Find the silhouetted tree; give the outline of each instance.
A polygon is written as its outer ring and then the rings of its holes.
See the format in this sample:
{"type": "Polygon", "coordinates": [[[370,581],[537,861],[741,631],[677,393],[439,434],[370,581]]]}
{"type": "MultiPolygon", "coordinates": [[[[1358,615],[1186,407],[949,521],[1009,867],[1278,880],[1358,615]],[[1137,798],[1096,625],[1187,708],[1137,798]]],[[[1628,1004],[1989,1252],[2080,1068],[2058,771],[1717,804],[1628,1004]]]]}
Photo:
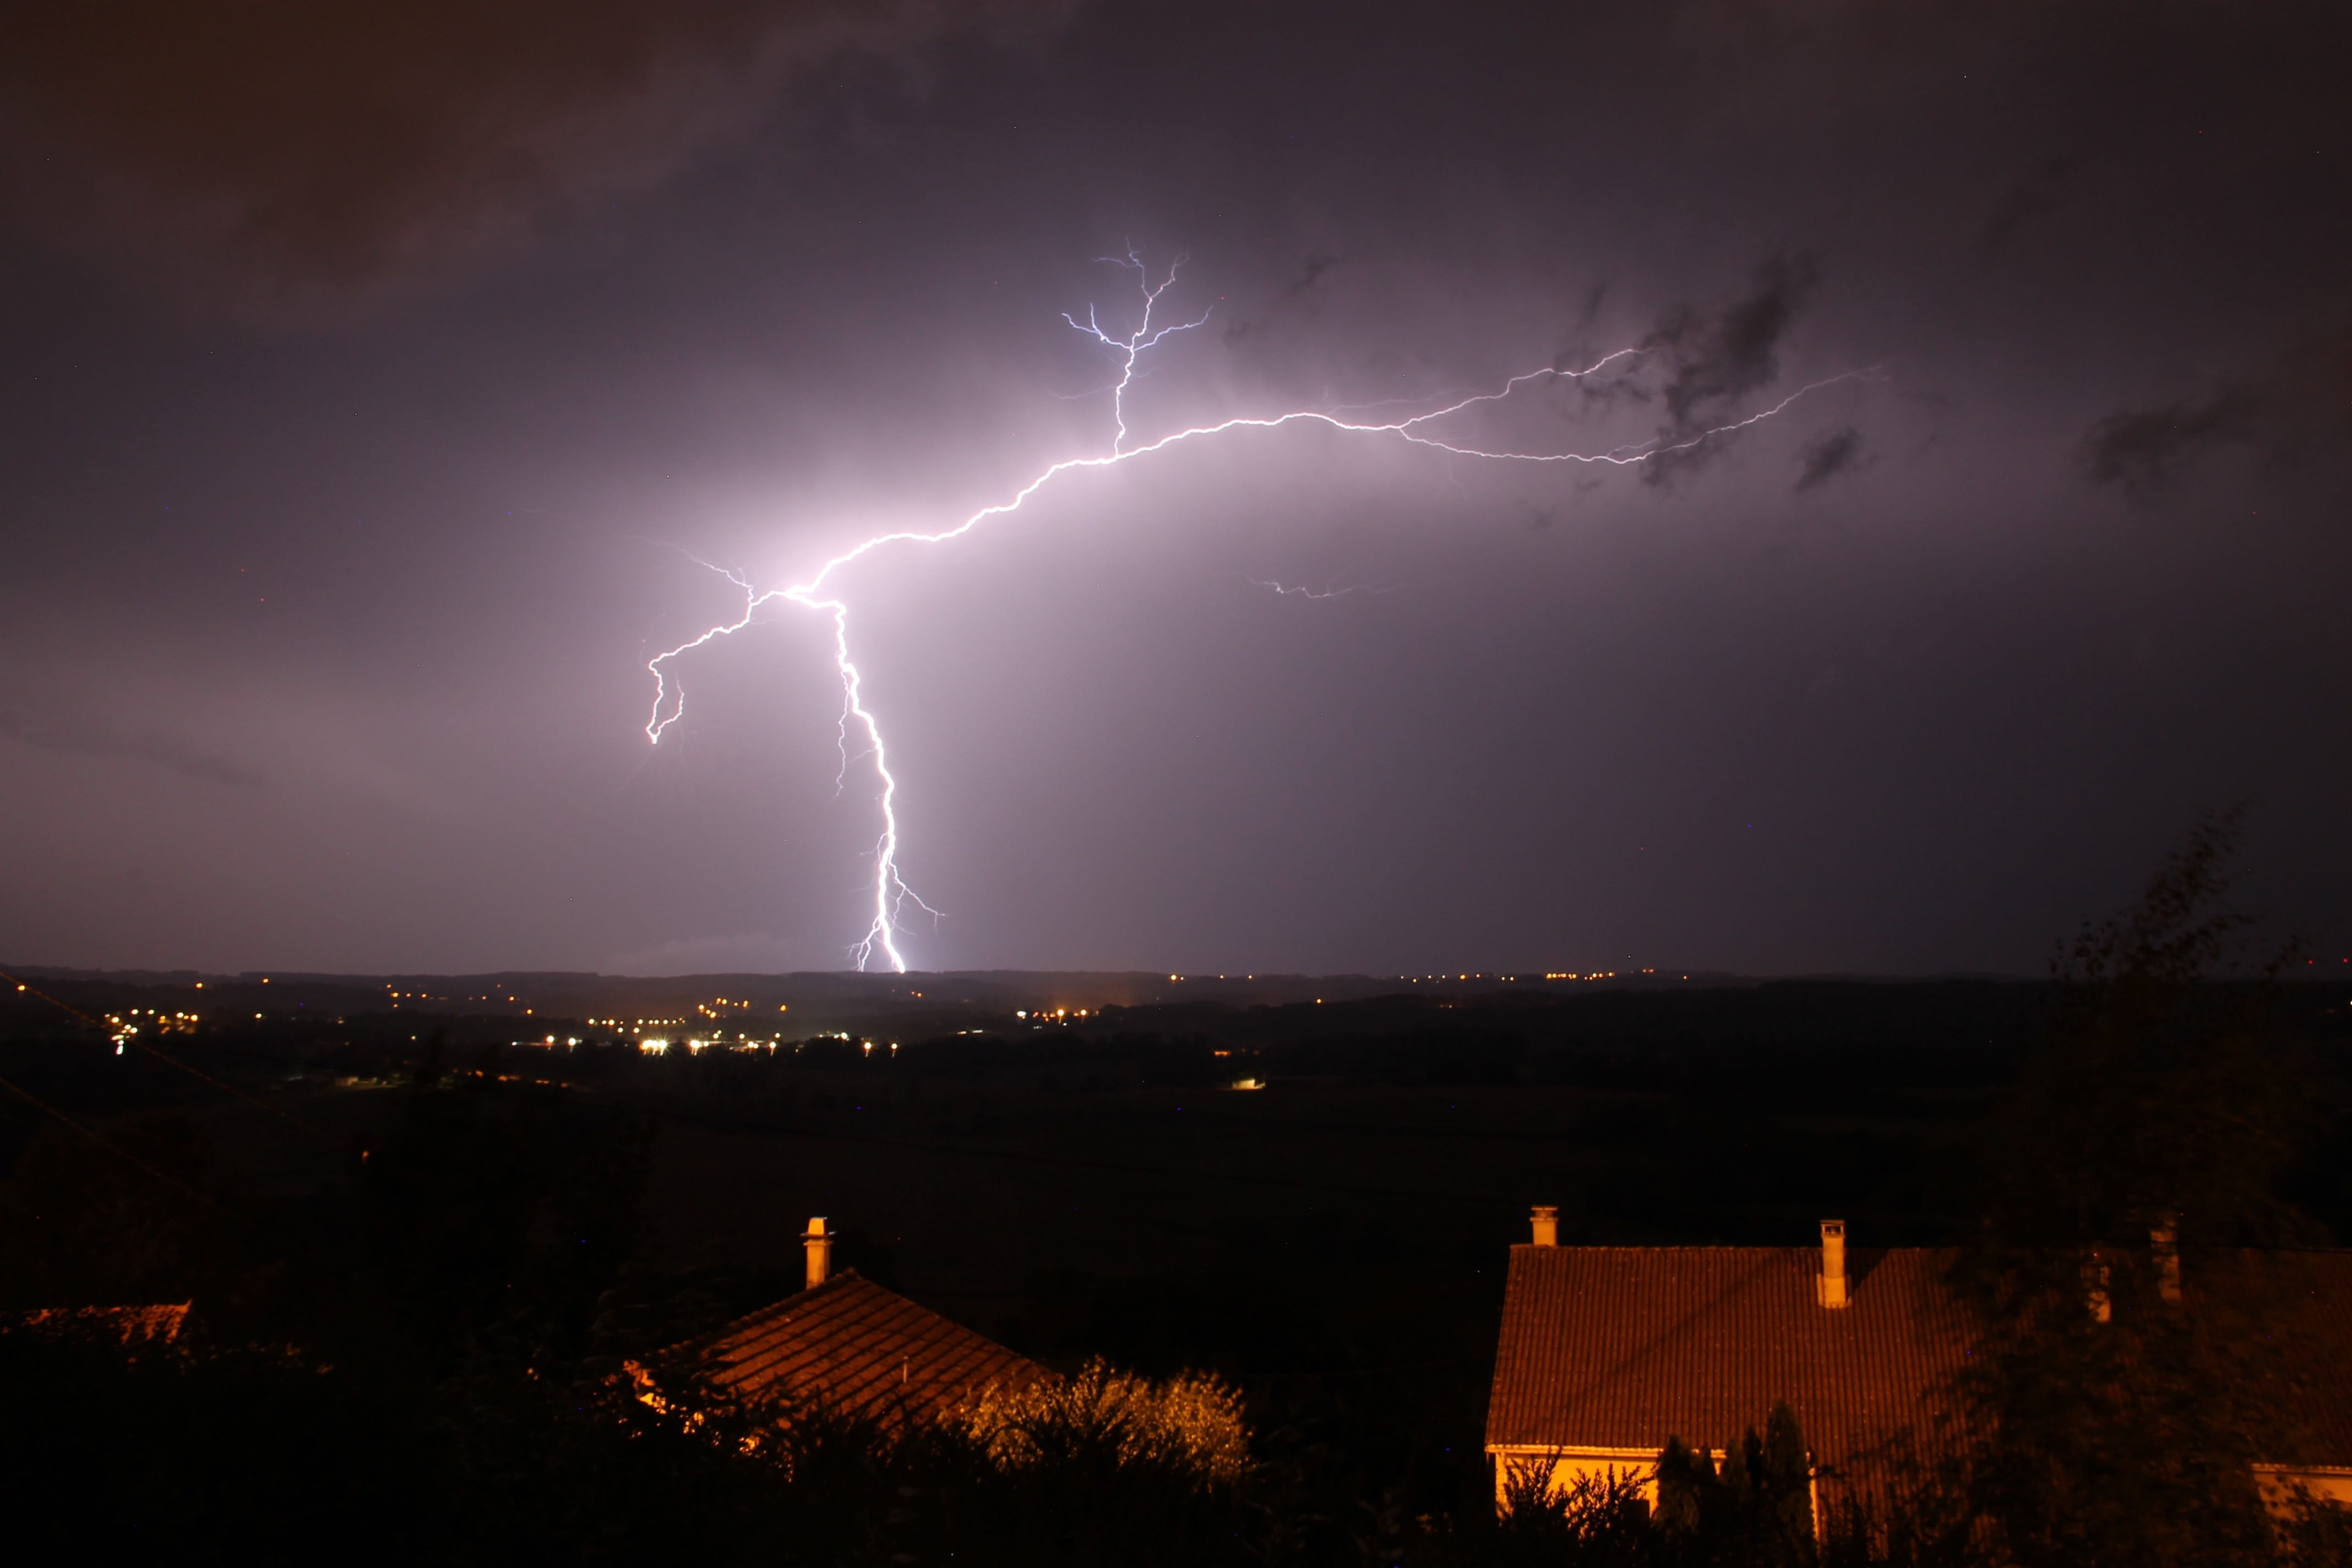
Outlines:
{"type": "Polygon", "coordinates": [[[1791,1565],[1811,1563],[1815,1557],[1816,1534],[1812,1504],[1811,1458],[1796,1416],[1785,1401],[1776,1401],[1769,1412],[1760,1450],[1761,1489],[1756,1531],[1759,1562],[1791,1565]]]}
{"type": "Polygon", "coordinates": [[[1660,1530],[1671,1536],[1685,1537],[1699,1534],[1718,1487],[1714,1466],[1704,1450],[1693,1450],[1677,1434],[1669,1437],[1655,1464],[1657,1490],[1653,1520],[1660,1530]]]}
{"type": "Polygon", "coordinates": [[[1495,1568],[1661,1568],[1674,1560],[1666,1555],[1665,1536],[1654,1524],[1642,1495],[1643,1479],[1638,1470],[1580,1476],[1564,1489],[1552,1486],[1552,1464],[1540,1461],[1505,1474],[1501,1521],[1484,1560],[1495,1568]]]}
{"type": "Polygon", "coordinates": [[[2158,1225],[2200,1243],[2256,1243],[2306,1237],[2310,1230],[2277,1194],[2308,1100],[2297,1063],[2267,1026],[2265,973],[2241,959],[2244,921],[2225,906],[2234,818],[2203,820],[2127,912],[2084,930],[2057,958],[2054,1016],[2006,1112],[1982,1246],[1967,1250],[1954,1277],[1982,1323],[1983,1350],[1961,1381],[1970,1437],[1946,1482],[1962,1488],[2003,1559],[2025,1565],[2253,1564],[2271,1561],[2275,1546],[2249,1467],[2285,1414],[2269,1394],[2283,1384],[2263,1282],[2221,1252],[2189,1250],[2210,1265],[2187,1305],[2168,1300],[2148,1238],[2158,1225]]]}

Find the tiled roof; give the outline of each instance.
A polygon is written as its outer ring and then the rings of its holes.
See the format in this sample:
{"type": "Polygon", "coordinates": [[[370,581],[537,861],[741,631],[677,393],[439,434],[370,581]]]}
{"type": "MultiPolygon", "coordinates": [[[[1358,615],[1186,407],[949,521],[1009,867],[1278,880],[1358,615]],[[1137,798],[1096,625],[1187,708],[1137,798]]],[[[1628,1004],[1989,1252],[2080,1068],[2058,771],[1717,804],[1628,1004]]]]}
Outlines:
{"type": "MultiPolygon", "coordinates": [[[[1968,1358],[1973,1323],[1944,1280],[1951,1253],[1923,1249],[1848,1250],[1851,1305],[1832,1310],[1819,1304],[1816,1282],[1822,1256],[1817,1248],[1626,1248],[1513,1247],[1486,1435],[1489,1448],[1604,1448],[1654,1453],[1670,1435],[1718,1450],[1763,1420],[1773,1400],[1787,1399],[1823,1469],[1864,1483],[1889,1443],[1907,1434],[1925,1450],[1951,1408],[1945,1384],[1968,1358]]],[[[2352,1251],[2259,1252],[2196,1248],[2183,1256],[2186,1300],[2215,1331],[2278,1343],[2282,1353],[2244,1357],[2244,1375],[2261,1377],[2283,1421],[2268,1433],[2278,1462],[2352,1467],[2352,1251]]]]}
{"type": "Polygon", "coordinates": [[[1486,1432],[1489,1447],[1589,1447],[1656,1452],[1669,1436],[1720,1450],[1762,1423],[1774,1400],[1787,1399],[1822,1466],[1847,1470],[1867,1469],[1872,1455],[1909,1428],[1923,1446],[1934,1436],[1935,1389],[1966,1357],[1967,1319],[1939,1280],[1946,1255],[1928,1251],[1848,1252],[1851,1305],[1832,1310],[1818,1302],[1818,1248],[1622,1248],[1513,1247],[1486,1432]]]}
{"type": "Polygon", "coordinates": [[[2268,1251],[2191,1248],[2183,1257],[2183,1291],[2191,1308],[2205,1313],[2224,1331],[2243,1336],[2253,1352],[2241,1359],[2238,1373],[2257,1383],[2256,1396],[2281,1418],[2264,1426],[2267,1460],[2352,1468],[2352,1250],[2268,1251]]]}
{"type": "Polygon", "coordinates": [[[896,1426],[908,1417],[931,1420],[991,1383],[1016,1390],[1057,1376],[1049,1370],[845,1268],[823,1284],[753,1312],[661,1358],[751,1406],[783,1399],[814,1398],[836,1410],[896,1426]]]}
{"type": "Polygon", "coordinates": [[[40,1331],[89,1332],[116,1339],[128,1349],[148,1344],[167,1344],[174,1341],[182,1330],[192,1302],[106,1307],[97,1306],[33,1310],[15,1316],[16,1325],[40,1331]]]}

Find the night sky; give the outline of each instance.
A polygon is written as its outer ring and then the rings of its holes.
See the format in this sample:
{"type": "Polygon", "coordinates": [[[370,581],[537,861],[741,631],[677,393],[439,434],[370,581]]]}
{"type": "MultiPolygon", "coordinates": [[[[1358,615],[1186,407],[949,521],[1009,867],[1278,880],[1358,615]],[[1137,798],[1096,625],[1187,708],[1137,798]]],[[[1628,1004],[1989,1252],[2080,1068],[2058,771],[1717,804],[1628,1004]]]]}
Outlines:
{"type": "Polygon", "coordinates": [[[1116,358],[1061,319],[1130,321],[1137,276],[1099,258],[1189,258],[1162,304],[1184,321],[1127,397],[1137,439],[1237,415],[1407,409],[1634,345],[1623,375],[1543,385],[1444,430],[1468,444],[1588,454],[1733,424],[1832,376],[1773,418],[1631,467],[1491,462],[1325,428],[1236,433],[1063,479],[959,542],[880,550],[835,579],[898,780],[906,878],[945,919],[910,918],[900,942],[914,966],[1402,972],[1646,967],[1774,973],[2032,972],[2075,921],[2122,904],[2202,809],[2245,804],[2243,901],[2332,965],[2352,948],[2352,535],[2351,34],[2337,5],[1675,0],[1637,5],[459,3],[25,3],[0,18],[0,801],[6,805],[0,956],[20,963],[373,972],[532,967],[644,972],[839,968],[866,922],[877,821],[871,759],[841,769],[827,623],[792,605],[681,662],[686,715],[650,746],[651,657],[741,611],[723,568],[778,588],[876,531],[945,528],[1064,458],[1108,450],[1116,358]]]}

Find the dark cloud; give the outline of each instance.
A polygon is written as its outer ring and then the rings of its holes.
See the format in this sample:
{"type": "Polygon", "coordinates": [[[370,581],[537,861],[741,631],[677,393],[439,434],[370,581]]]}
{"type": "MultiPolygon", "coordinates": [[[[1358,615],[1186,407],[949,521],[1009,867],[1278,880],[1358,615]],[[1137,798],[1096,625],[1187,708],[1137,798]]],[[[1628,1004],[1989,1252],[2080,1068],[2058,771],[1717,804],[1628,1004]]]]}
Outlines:
{"type": "Polygon", "coordinates": [[[1813,489],[1836,476],[1854,469],[1863,465],[1864,449],[1861,434],[1855,426],[1849,425],[1808,440],[1800,455],[1801,472],[1793,489],[1801,493],[1813,489]]]}
{"type": "Polygon", "coordinates": [[[1589,330],[1598,321],[1601,309],[1609,295],[1610,284],[1604,281],[1593,284],[1587,292],[1580,315],[1578,326],[1580,331],[1589,330]]]}
{"type": "Polygon", "coordinates": [[[162,263],[180,283],[270,299],[347,292],[513,240],[581,199],[654,184],[698,151],[755,124],[789,73],[847,56],[895,58],[963,29],[1059,15],[1065,1],[671,0],[659,5],[627,0],[413,0],[393,6],[313,5],[301,0],[225,0],[199,6],[158,0],[36,0],[0,10],[0,94],[9,100],[7,173],[19,216],[79,242],[162,263]]]}
{"type": "Polygon", "coordinates": [[[1776,257],[1758,268],[1746,295],[1711,316],[1686,306],[1674,312],[1643,342],[1665,367],[1665,380],[1656,394],[1669,416],[1658,437],[1663,450],[1643,468],[1645,479],[1656,485],[1704,464],[1711,451],[1704,432],[1732,418],[1745,395],[1773,384],[1779,375],[1778,349],[1817,284],[1818,269],[1809,256],[1776,257]]]}
{"type": "Polygon", "coordinates": [[[2022,229],[2060,208],[2062,185],[2077,165],[2071,156],[2055,155],[2042,158],[2002,194],[1993,205],[1981,230],[1980,242],[1987,253],[1999,252],[2022,229]]]}
{"type": "Polygon", "coordinates": [[[1777,348],[1817,282],[1817,269],[1809,257],[1773,258],[1756,271],[1748,294],[1710,320],[1684,310],[1650,335],[1644,346],[1665,351],[1675,369],[1663,395],[1675,433],[1689,433],[1711,422],[1715,415],[1745,394],[1770,384],[1778,374],[1777,348]]]}
{"type": "Polygon", "coordinates": [[[1226,323],[1222,336],[1228,345],[1240,346],[1286,316],[1296,312],[1311,316],[1318,308],[1318,301],[1307,298],[1323,278],[1340,263],[1341,258],[1318,248],[1310,252],[1301,264],[1298,273],[1282,290],[1270,308],[1255,319],[1235,316],[1226,323]]]}
{"type": "Polygon", "coordinates": [[[155,766],[191,779],[244,788],[264,788],[267,781],[258,773],[229,759],[200,750],[177,738],[157,732],[121,732],[95,723],[29,722],[16,713],[0,711],[0,737],[47,752],[103,759],[122,758],[155,766]]]}
{"type": "Polygon", "coordinates": [[[2144,495],[2161,489],[2218,453],[2238,447],[2272,458],[2292,458],[2339,442],[2352,428],[2352,316],[2306,329],[2278,367],[2258,376],[2225,382],[2201,395],[2112,415],[2095,423],[2083,439],[2081,456],[2094,481],[2144,495]]]}
{"type": "Polygon", "coordinates": [[[1319,250],[1309,255],[1303,265],[1299,275],[1290,286],[1288,292],[1293,295],[1301,293],[1313,287],[1327,272],[1339,264],[1340,258],[1319,250]]]}
{"type": "Polygon", "coordinates": [[[2225,385],[2204,396],[2107,416],[2094,426],[2084,440],[2084,457],[2094,480],[2143,491],[2168,484],[2190,465],[2221,448],[2254,441],[2267,422],[2265,389],[2246,385],[2225,385]]]}

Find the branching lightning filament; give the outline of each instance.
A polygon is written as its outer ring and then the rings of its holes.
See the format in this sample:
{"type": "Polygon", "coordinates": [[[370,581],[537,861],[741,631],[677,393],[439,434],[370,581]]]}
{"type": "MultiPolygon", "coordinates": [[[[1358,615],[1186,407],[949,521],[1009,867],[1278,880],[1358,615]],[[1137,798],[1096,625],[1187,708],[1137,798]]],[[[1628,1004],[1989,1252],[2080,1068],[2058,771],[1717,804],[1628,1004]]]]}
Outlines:
{"type": "MultiPolygon", "coordinates": [[[[751,626],[762,607],[782,601],[831,617],[835,665],[844,695],[839,731],[844,778],[849,764],[848,739],[853,727],[863,736],[877,783],[880,826],[875,854],[869,922],[848,955],[861,972],[878,962],[901,973],[908,967],[898,940],[908,904],[937,916],[904,879],[899,862],[898,785],[878,720],[866,701],[860,671],[850,652],[849,605],[830,584],[837,573],[886,545],[941,543],[1020,509],[1032,496],[1063,475],[1131,462],[1227,432],[1314,425],[1356,435],[1390,437],[1462,458],[1516,463],[1634,467],[1696,448],[1710,440],[1769,420],[1813,391],[1872,374],[1854,370],[1801,386],[1762,411],[1699,429],[1679,431],[1593,453],[1494,450],[1433,428],[1451,416],[1504,401],[1529,384],[1586,379],[1654,352],[1641,345],[1616,350],[1579,369],[1552,364],[1513,375],[1491,390],[1465,395],[1423,412],[1391,419],[1351,418],[1320,409],[1238,416],[1134,443],[1124,403],[1143,356],[1171,335],[1201,326],[1209,317],[1155,326],[1154,316],[1186,258],[1179,256],[1156,283],[1138,255],[1103,259],[1136,273],[1143,307],[1136,328],[1123,336],[1103,327],[1092,308],[1084,322],[1066,314],[1069,326],[1106,346],[1117,356],[1118,376],[1110,387],[1113,435],[1108,452],[1062,459],[1043,469],[1011,495],[936,531],[899,531],[874,535],[824,561],[802,582],[763,591],[735,572],[722,573],[745,594],[742,615],[653,657],[647,666],[656,688],[646,734],[656,743],[684,714],[684,693],[669,667],[687,654],[751,626]]],[[[1279,594],[1305,591],[1268,583],[1279,594]]]]}

